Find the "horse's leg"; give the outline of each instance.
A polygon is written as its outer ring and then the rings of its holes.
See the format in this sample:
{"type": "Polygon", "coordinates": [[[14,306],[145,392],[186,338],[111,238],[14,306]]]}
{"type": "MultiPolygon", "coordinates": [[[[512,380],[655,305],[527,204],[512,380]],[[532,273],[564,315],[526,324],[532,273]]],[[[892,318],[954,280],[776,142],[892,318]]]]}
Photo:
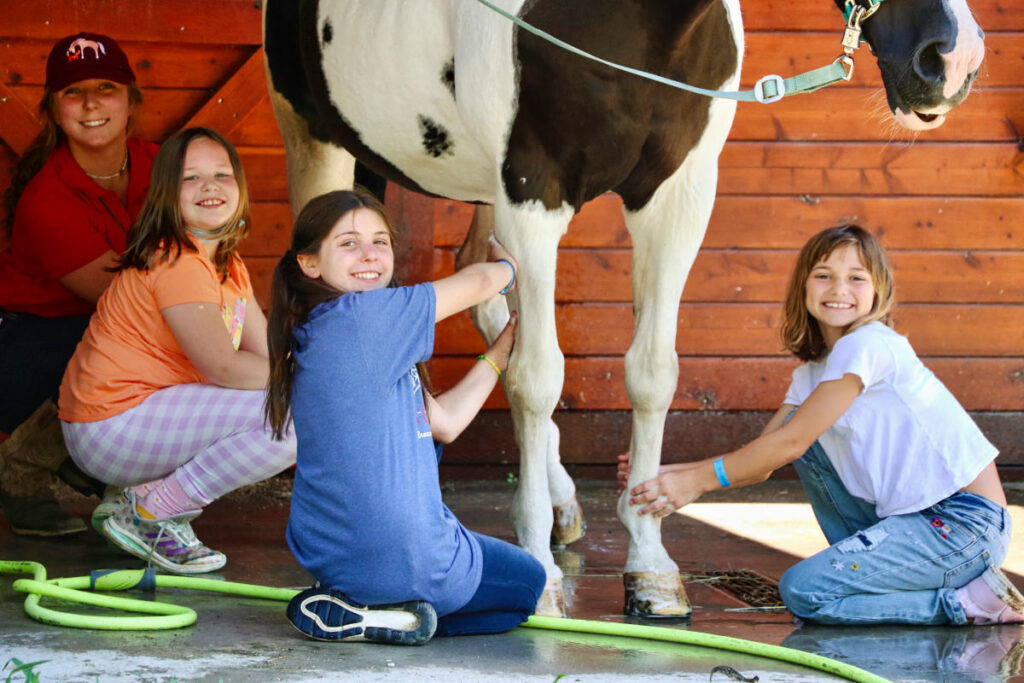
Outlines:
{"type": "Polygon", "coordinates": [[[517,288],[509,295],[509,303],[519,316],[516,332],[516,342],[505,378],[505,390],[510,404],[520,455],[520,481],[513,504],[513,521],[520,545],[543,563],[549,580],[536,610],[538,614],[565,615],[561,570],[556,565],[549,545],[553,519],[548,472],[551,416],[560,398],[564,376],[564,360],[558,345],[555,323],[554,298],[557,246],[574,212],[567,205],[556,211],[546,210],[536,201],[513,205],[499,192],[495,206],[495,235],[518,262],[517,288]]]}
{"type": "Polygon", "coordinates": [[[326,192],[341,189],[350,189],[353,185],[355,159],[344,149],[315,139],[311,135],[307,124],[294,110],[289,102],[282,96],[271,90],[270,97],[276,119],[283,138],[286,154],[288,187],[292,216],[296,216],[310,199],[326,192]]]}
{"type": "Polygon", "coordinates": [[[682,290],[704,234],[715,196],[717,148],[713,156],[695,148],[680,168],[658,190],[649,203],[638,211],[625,213],[633,244],[633,288],[635,319],[634,339],[625,357],[626,385],[634,412],[630,449],[631,473],[626,491],[619,497],[618,513],[631,538],[624,575],[626,614],[660,617],[687,616],[692,612],[675,563],[670,559],[661,542],[661,521],[651,516],[638,516],[636,507],[628,505],[629,489],[658,473],[665,418],[676,388],[679,364],[675,348],[678,310],[682,290]]]}
{"type": "Polygon", "coordinates": [[[564,547],[582,538],[586,531],[586,522],[576,496],[576,491],[574,483],[561,462],[560,455],[560,432],[554,421],[549,419],[548,428],[547,455],[547,471],[549,492],[553,506],[553,525],[551,533],[551,545],[557,547],[564,547]]]}
{"type": "MultiPolygon", "coordinates": [[[[494,208],[489,205],[478,205],[475,209],[473,218],[467,235],[455,258],[455,269],[459,270],[470,264],[487,261],[488,251],[488,240],[494,229],[494,208]]],[[[509,311],[504,296],[496,296],[491,299],[471,309],[470,315],[475,327],[484,338],[487,344],[491,344],[507,323],[509,318],[509,311]]]]}
{"type": "MultiPolygon", "coordinates": [[[[561,462],[559,449],[560,435],[557,426],[552,419],[548,424],[547,469],[549,494],[552,502],[554,522],[551,533],[551,544],[555,546],[565,546],[584,536],[586,527],[581,508],[578,503],[574,484],[561,462]]],[[[456,257],[456,270],[471,263],[485,261],[487,257],[487,242],[494,229],[494,208],[489,205],[478,205],[476,209],[466,238],[456,257]]],[[[508,308],[504,297],[498,296],[473,308],[470,314],[475,327],[490,345],[508,321],[508,308]]]]}

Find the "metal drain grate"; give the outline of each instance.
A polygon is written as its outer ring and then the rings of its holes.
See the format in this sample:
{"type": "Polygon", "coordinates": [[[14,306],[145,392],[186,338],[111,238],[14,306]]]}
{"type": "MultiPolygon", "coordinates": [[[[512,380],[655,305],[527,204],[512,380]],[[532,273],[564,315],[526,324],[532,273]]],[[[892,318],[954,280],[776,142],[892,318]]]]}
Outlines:
{"type": "Polygon", "coordinates": [[[752,571],[743,569],[709,571],[699,574],[690,574],[690,580],[707,583],[715,588],[731,594],[750,606],[758,608],[774,608],[785,609],[776,583],[752,571]]]}

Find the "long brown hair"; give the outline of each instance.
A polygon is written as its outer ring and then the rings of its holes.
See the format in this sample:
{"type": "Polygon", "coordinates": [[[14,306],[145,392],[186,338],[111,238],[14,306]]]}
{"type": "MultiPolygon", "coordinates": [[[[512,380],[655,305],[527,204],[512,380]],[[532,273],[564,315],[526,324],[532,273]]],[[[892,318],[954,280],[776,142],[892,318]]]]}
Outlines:
{"type": "Polygon", "coordinates": [[[239,202],[234,214],[224,226],[213,260],[222,281],[227,278],[238,244],[248,233],[251,222],[247,185],[239,156],[231,143],[214,130],[203,127],[194,127],[178,131],[162,144],[153,162],[149,189],[145,202],[128,235],[128,247],[119,259],[116,270],[134,269],[147,270],[153,265],[153,258],[159,253],[160,263],[172,259],[170,251],[174,250],[173,261],[179,257],[183,249],[194,252],[198,251],[181,216],[180,196],[185,158],[190,143],[199,138],[208,138],[223,147],[228,154],[239,192],[239,202]]]}
{"type": "Polygon", "coordinates": [[[383,206],[374,196],[364,189],[358,187],[352,190],[332,191],[314,198],[301,210],[293,228],[291,246],[275,267],[271,289],[271,306],[268,318],[268,339],[270,374],[265,409],[265,418],[273,430],[274,438],[281,440],[291,420],[290,401],[295,369],[293,329],[307,320],[310,313],[317,305],[334,299],[344,294],[320,278],[312,278],[304,274],[297,260],[298,255],[313,255],[318,253],[321,245],[341,218],[352,211],[363,208],[374,211],[382,220],[394,241],[394,230],[383,206]]]}
{"type": "Polygon", "coordinates": [[[894,285],[891,268],[884,249],[873,235],[857,225],[843,224],[825,230],[811,237],[800,252],[790,282],[784,305],[784,317],[780,329],[780,335],[785,348],[802,361],[817,360],[825,355],[827,347],[818,322],[809,314],[806,301],[807,291],[806,285],[811,272],[817,264],[827,259],[832,252],[840,246],[853,245],[857,247],[862,262],[870,274],[876,295],[869,313],[849,327],[847,333],[876,320],[891,326],[891,310],[894,304],[894,285]]]}
{"type": "MultiPolygon", "coordinates": [[[[49,155],[64,142],[66,136],[57,123],[55,95],[50,89],[44,88],[38,107],[39,118],[43,125],[42,129],[19,158],[12,169],[10,185],[4,192],[2,205],[4,210],[3,229],[5,237],[9,240],[12,234],[17,203],[29,183],[42,168],[49,155]]],[[[130,112],[126,131],[129,136],[134,132],[135,114],[143,100],[141,91],[135,83],[131,83],[126,86],[130,107],[130,112]]]]}

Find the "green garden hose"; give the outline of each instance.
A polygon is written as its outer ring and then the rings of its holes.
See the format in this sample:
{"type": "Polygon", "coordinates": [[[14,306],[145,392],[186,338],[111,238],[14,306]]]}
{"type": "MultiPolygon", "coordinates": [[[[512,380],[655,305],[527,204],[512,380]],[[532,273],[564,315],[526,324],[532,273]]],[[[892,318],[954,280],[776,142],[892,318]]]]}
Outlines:
{"type": "Polygon", "coordinates": [[[890,683],[886,679],[851,665],[808,652],[759,642],[701,632],[689,631],[652,626],[611,622],[544,617],[533,615],[523,626],[527,628],[533,628],[653,640],[726,650],[797,664],[863,683],[890,683]]]}
{"type": "MultiPolygon", "coordinates": [[[[46,569],[40,563],[28,561],[0,561],[0,573],[33,574],[33,579],[18,579],[12,584],[15,590],[26,593],[25,611],[33,619],[56,626],[105,630],[160,630],[180,628],[194,624],[197,617],[195,610],[177,605],[97,594],[91,591],[123,591],[131,588],[152,589],[156,587],[168,587],[215,592],[287,602],[300,591],[296,590],[183,576],[156,574],[152,569],[96,571],[89,576],[46,580],[46,569]],[[40,603],[42,597],[46,597],[141,614],[146,616],[105,616],[76,614],[44,607],[40,603]]],[[[727,650],[802,665],[862,683],[888,683],[886,679],[850,665],[807,652],[753,641],[705,633],[650,626],[610,622],[531,616],[523,626],[527,628],[645,639],[727,650]]]]}

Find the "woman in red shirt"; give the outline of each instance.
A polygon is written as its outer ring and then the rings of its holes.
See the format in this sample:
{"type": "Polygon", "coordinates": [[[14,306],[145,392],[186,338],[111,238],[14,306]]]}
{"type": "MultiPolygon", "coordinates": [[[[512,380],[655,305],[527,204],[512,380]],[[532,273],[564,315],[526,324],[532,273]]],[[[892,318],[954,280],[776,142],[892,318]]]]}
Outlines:
{"type": "Polygon", "coordinates": [[[0,255],[0,431],[12,436],[0,446],[0,502],[15,533],[48,536],[79,532],[86,528],[81,519],[67,517],[53,497],[50,487],[54,472],[83,492],[102,493],[102,486],[84,475],[68,460],[57,422],[55,402],[65,367],[84,331],[98,298],[112,279],[116,256],[126,248],[126,233],[144,201],[157,145],[130,136],[142,97],[128,59],[114,40],[101,34],[81,33],[62,38],[54,45],[47,60],[45,89],[38,108],[45,127],[17,162],[4,198],[4,232],[8,246],[0,255]]]}

